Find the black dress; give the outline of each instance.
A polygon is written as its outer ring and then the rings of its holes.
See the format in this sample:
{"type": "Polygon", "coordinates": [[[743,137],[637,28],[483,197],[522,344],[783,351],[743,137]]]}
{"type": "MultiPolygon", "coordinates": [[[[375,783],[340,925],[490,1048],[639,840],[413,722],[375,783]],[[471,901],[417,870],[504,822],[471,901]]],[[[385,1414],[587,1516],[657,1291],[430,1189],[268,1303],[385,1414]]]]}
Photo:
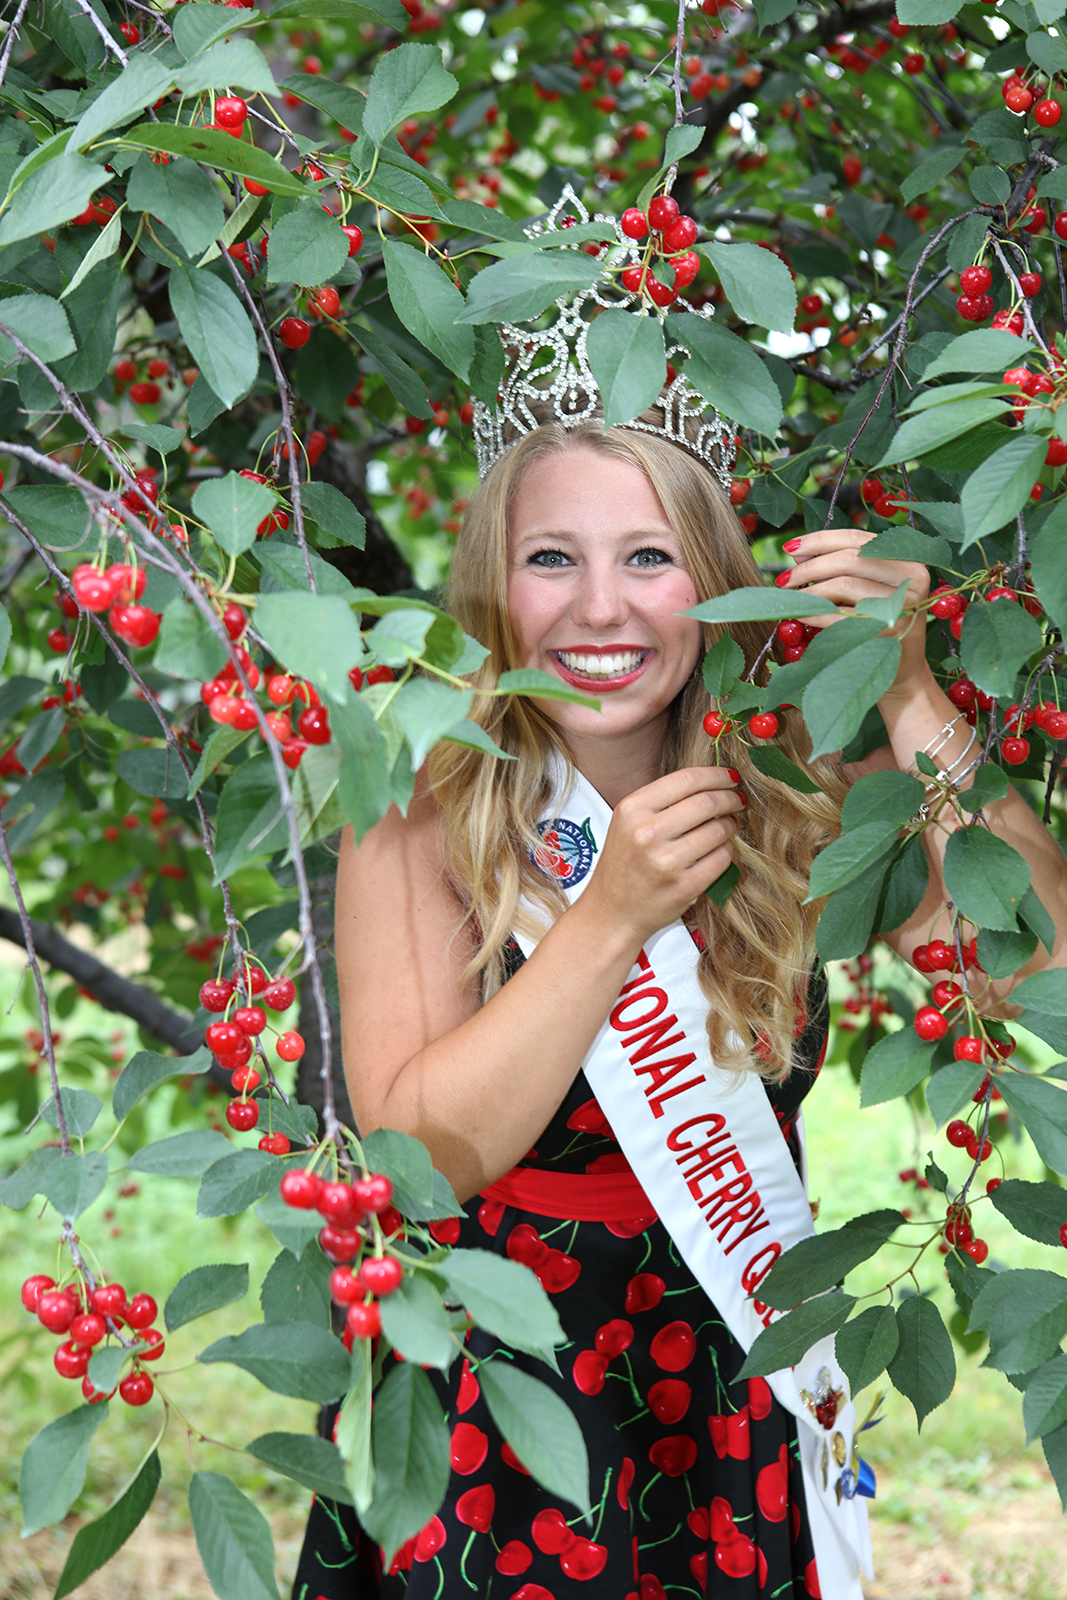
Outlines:
{"type": "MultiPolygon", "coordinates": [[[[570,1600],[653,1600],[710,1594],[725,1600],[800,1600],[820,1593],[806,1516],[795,1420],[777,1403],[764,1379],[734,1381],[745,1355],[681,1259],[663,1224],[558,1221],[491,1201],[467,1202],[468,1218],[432,1226],[442,1242],[493,1250],[528,1262],[554,1300],[569,1344],[558,1351],[562,1380],[533,1358],[513,1359],[561,1393],[581,1425],[589,1455],[593,1526],[529,1477],[494,1427],[467,1359],[455,1362],[449,1374],[431,1373],[452,1433],[453,1475],[442,1510],[383,1574],[380,1553],[363,1534],[351,1509],[319,1498],[312,1507],[292,1600],[570,1600]]],[[[625,1160],[582,1073],[523,1165],[557,1172],[618,1171],[625,1160]]],[[[828,1029],[827,987],[821,978],[811,985],[807,1017],[798,1027],[797,1065],[784,1085],[767,1087],[784,1139],[783,1159],[799,1160],[795,1114],[822,1065],[828,1029]]],[[[470,1337],[470,1353],[480,1361],[497,1342],[479,1330],[470,1337]]]]}

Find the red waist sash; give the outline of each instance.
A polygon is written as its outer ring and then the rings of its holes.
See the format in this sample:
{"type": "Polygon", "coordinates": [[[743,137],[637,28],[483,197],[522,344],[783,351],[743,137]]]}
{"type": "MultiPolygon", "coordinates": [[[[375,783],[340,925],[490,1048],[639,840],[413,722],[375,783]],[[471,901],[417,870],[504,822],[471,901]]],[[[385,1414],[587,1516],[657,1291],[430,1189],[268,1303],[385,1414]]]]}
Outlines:
{"type": "Polygon", "coordinates": [[[536,1214],[561,1220],[613,1222],[625,1222],[648,1219],[649,1223],[656,1220],[656,1213],[632,1169],[587,1173],[563,1173],[531,1168],[515,1167],[481,1192],[484,1198],[536,1214]]]}

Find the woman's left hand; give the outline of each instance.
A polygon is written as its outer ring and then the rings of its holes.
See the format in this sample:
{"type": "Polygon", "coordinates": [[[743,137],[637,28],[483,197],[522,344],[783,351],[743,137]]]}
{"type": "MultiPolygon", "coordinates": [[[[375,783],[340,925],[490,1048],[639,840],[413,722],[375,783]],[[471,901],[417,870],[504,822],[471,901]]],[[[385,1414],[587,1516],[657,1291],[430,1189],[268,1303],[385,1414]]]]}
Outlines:
{"type": "Polygon", "coordinates": [[[831,601],[838,606],[838,615],[804,617],[805,624],[822,629],[849,615],[860,600],[871,598],[889,599],[905,580],[908,584],[904,612],[898,621],[884,632],[901,640],[902,652],[898,674],[883,700],[905,700],[930,678],[926,655],[924,618],[907,609],[925,601],[930,591],[930,573],[923,564],[863,556],[862,549],[875,535],[871,532],[850,527],[817,530],[789,541],[783,549],[795,560],[796,568],[778,578],[778,587],[796,589],[831,601]]]}

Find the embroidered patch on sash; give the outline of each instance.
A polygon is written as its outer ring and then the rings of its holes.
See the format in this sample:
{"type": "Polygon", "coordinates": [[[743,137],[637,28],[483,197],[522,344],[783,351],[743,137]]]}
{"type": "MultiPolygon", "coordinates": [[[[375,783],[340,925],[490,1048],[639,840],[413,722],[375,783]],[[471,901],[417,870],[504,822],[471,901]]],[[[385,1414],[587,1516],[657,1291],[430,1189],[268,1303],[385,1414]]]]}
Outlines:
{"type": "Polygon", "coordinates": [[[545,873],[571,887],[582,881],[590,872],[597,847],[589,819],[585,819],[580,825],[565,818],[544,819],[536,825],[543,842],[531,858],[545,873]]]}

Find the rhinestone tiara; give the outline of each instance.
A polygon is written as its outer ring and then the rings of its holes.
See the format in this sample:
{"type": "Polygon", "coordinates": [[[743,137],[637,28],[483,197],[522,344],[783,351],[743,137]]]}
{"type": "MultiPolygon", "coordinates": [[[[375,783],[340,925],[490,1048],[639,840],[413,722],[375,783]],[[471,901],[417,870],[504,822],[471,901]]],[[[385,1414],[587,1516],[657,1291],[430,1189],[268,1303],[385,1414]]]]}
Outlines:
{"type": "MultiPolygon", "coordinates": [[[[548,326],[536,329],[506,322],[496,325],[506,360],[495,409],[476,399],[473,403],[473,428],[480,481],[518,438],[545,424],[547,407],[551,420],[569,429],[604,416],[601,398],[587,359],[586,337],[597,308],[634,308],[635,314],[650,314],[643,296],[613,287],[609,298],[604,294],[605,284],[597,283],[588,289],[556,300],[557,316],[548,326]]],[[[663,389],[656,403],[664,412],[661,426],[636,418],[623,426],[667,438],[701,460],[729,492],[735,453],[733,423],[711,407],[685,377],[684,369],[663,389]]],[[[592,221],[603,226],[611,263],[640,264],[642,246],[622,233],[618,217],[598,213],[591,217],[570,183],[544,219],[539,218],[524,230],[530,240],[592,221]]],[[[667,362],[691,354],[684,344],[676,342],[667,347],[667,362]]],[[[690,315],[709,316],[709,309],[687,306],[690,315]]],[[[581,249],[579,242],[561,248],[581,249]]]]}

